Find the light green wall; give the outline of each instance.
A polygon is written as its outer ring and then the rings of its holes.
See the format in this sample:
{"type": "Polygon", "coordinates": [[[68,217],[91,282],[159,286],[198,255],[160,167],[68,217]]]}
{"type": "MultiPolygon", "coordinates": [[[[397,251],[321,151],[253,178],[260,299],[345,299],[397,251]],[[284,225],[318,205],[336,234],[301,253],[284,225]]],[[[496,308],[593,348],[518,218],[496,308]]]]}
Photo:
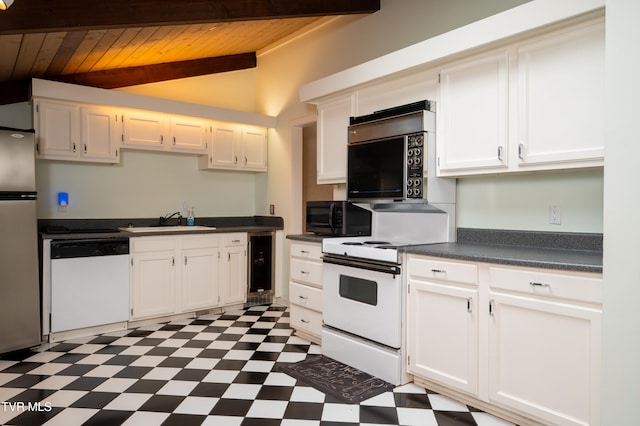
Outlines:
{"type": "Polygon", "coordinates": [[[458,227],[506,229],[564,232],[602,232],[603,198],[603,169],[596,170],[569,171],[557,173],[547,173],[458,179],[457,222],[458,227]],[[560,206],[562,211],[561,224],[549,224],[549,209],[551,205],[560,206]]]}
{"type": "Polygon", "coordinates": [[[195,207],[196,221],[198,216],[250,216],[254,214],[255,175],[250,173],[207,171],[198,171],[197,156],[141,151],[122,151],[121,163],[114,165],[101,165],[47,161],[37,161],[38,218],[121,218],[154,217],[181,210],[184,202],[195,207]],[[70,198],[66,213],[57,212],[56,199],[58,192],[68,192],[70,198]]]}

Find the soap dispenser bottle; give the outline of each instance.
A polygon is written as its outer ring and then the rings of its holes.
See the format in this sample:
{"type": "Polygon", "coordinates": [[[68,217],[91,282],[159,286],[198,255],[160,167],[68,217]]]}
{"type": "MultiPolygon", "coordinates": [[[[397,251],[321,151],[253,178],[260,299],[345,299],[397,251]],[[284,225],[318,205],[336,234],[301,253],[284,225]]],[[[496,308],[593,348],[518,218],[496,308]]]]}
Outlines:
{"type": "Polygon", "coordinates": [[[193,206],[189,209],[189,213],[187,219],[187,225],[189,226],[193,226],[195,222],[194,216],[193,215],[193,211],[194,207],[193,206]]]}

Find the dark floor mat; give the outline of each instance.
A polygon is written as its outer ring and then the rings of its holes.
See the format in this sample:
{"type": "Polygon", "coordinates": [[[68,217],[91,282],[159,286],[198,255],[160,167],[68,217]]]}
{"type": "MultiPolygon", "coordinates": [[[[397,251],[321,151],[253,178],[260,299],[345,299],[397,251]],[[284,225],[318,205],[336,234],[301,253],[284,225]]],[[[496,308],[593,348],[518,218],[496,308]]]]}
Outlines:
{"type": "Polygon", "coordinates": [[[394,385],[354,368],[324,356],[320,355],[311,357],[299,362],[281,367],[283,372],[313,387],[318,390],[348,403],[358,403],[393,389],[394,385]]]}

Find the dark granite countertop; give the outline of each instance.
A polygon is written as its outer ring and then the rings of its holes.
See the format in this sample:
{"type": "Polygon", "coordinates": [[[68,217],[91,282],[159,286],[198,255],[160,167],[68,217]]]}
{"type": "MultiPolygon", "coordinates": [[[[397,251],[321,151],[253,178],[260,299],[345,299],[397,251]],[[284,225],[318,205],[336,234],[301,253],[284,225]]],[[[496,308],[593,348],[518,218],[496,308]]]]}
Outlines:
{"type": "Polygon", "coordinates": [[[557,233],[541,232],[467,229],[460,228],[458,232],[458,242],[452,243],[415,245],[402,248],[402,252],[461,260],[553,269],[598,273],[602,273],[602,234],[557,233]]]}
{"type": "Polygon", "coordinates": [[[88,239],[125,238],[147,236],[178,235],[241,232],[268,232],[284,229],[282,217],[260,216],[253,216],[249,217],[213,217],[196,219],[196,225],[212,227],[208,229],[201,229],[173,231],[169,230],[160,232],[129,232],[118,228],[125,228],[131,224],[135,227],[157,226],[158,219],[69,219],[64,220],[42,219],[38,221],[38,228],[42,239],[60,240],[65,239],[88,239]]]}

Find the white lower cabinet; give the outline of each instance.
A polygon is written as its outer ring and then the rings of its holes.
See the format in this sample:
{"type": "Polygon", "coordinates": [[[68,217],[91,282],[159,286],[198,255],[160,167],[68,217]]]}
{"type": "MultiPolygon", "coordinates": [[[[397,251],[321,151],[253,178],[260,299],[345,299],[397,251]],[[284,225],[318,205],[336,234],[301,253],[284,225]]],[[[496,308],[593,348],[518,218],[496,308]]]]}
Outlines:
{"type": "Polygon", "coordinates": [[[534,423],[561,425],[597,425],[599,421],[601,330],[601,275],[463,262],[448,262],[438,258],[408,255],[408,286],[407,319],[408,369],[417,382],[428,386],[432,382],[471,404],[476,400],[481,408],[499,413],[523,424],[534,423]],[[472,276],[478,282],[474,288],[472,276]],[[474,276],[471,268],[478,268],[474,276]]]}
{"type": "Polygon", "coordinates": [[[321,243],[295,241],[290,243],[290,279],[289,288],[291,325],[299,335],[316,343],[320,343],[322,330],[322,276],[321,243]]]}
{"type": "Polygon", "coordinates": [[[131,239],[131,319],[135,320],[173,314],[177,312],[177,302],[176,285],[177,281],[176,264],[177,240],[172,237],[141,237],[131,239]]]}
{"type": "Polygon", "coordinates": [[[180,236],[148,236],[131,238],[131,320],[139,320],[207,309],[246,301],[246,233],[233,234],[184,235],[180,236]],[[233,249],[227,242],[237,240],[245,243],[241,255],[232,255],[233,249]]]}
{"type": "Polygon", "coordinates": [[[222,293],[221,298],[221,303],[226,305],[246,302],[247,294],[247,233],[233,233],[223,235],[223,256],[221,270],[222,279],[221,284],[222,293]]]}
{"type": "Polygon", "coordinates": [[[477,395],[478,343],[478,300],[476,265],[427,260],[412,257],[408,262],[409,281],[407,330],[408,334],[409,372],[473,395],[477,395]]]}
{"type": "Polygon", "coordinates": [[[211,236],[207,237],[184,237],[182,243],[182,250],[180,259],[182,272],[181,277],[182,296],[181,301],[181,311],[192,311],[217,306],[219,302],[219,295],[220,253],[218,236],[211,236]]]}

